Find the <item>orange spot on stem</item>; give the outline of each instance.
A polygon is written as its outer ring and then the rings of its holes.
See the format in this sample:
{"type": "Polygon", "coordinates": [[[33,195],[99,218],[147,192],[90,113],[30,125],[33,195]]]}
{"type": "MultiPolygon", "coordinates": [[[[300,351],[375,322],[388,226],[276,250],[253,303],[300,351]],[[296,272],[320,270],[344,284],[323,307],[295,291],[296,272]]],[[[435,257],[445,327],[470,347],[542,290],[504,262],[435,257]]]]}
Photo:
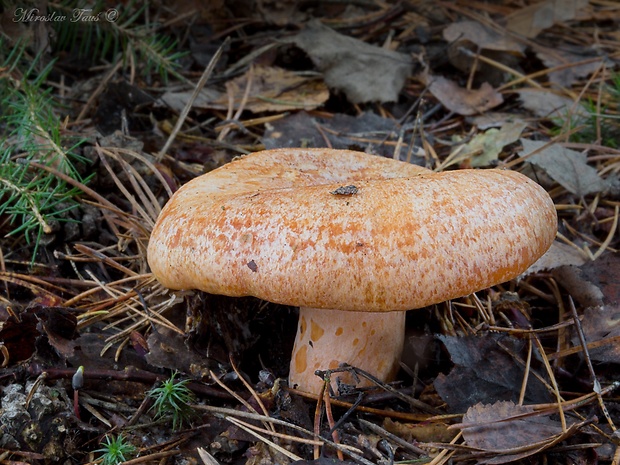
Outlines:
{"type": "Polygon", "coordinates": [[[311,320],[310,339],[313,341],[317,341],[322,337],[324,333],[324,329],[313,321],[314,320],[311,320]]]}

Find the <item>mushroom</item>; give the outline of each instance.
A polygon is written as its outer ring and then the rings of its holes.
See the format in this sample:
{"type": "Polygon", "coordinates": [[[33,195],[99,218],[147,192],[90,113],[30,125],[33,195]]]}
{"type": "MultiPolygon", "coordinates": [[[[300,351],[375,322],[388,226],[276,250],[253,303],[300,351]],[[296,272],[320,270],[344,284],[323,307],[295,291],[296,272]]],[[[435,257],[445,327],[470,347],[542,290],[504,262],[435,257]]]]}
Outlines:
{"type": "Polygon", "coordinates": [[[435,173],[415,165],[358,152],[326,149],[283,149],[258,152],[240,158],[195,179],[180,188],[163,209],[152,232],[147,255],[152,272],[162,285],[174,289],[199,289],[209,293],[233,296],[253,296],[272,302],[300,307],[300,319],[290,367],[289,382],[304,391],[319,392],[323,381],[314,374],[317,369],[333,369],[343,362],[360,368],[385,381],[396,374],[403,345],[405,311],[459,297],[513,279],[535,262],[551,245],[558,227],[554,204],[544,189],[524,175],[508,170],[463,170],[435,173]]]}

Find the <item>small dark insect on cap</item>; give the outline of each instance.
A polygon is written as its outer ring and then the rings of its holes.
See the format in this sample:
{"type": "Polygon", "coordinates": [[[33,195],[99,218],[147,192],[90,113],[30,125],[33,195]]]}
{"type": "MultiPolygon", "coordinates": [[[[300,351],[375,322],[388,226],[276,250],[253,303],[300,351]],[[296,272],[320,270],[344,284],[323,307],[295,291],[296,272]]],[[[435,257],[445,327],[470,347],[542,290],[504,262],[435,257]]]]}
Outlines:
{"type": "Polygon", "coordinates": [[[354,185],[346,185],[348,186],[343,186],[339,187],[333,191],[330,192],[331,194],[336,195],[342,195],[346,196],[353,195],[358,193],[358,188],[354,185]]]}

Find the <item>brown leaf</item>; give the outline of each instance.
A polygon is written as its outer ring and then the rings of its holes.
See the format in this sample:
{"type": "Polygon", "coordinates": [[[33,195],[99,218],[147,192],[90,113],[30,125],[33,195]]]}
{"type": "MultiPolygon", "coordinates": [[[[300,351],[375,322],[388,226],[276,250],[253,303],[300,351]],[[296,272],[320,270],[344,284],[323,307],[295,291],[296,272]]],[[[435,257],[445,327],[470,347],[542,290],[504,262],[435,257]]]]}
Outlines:
{"type": "Polygon", "coordinates": [[[549,81],[563,87],[570,88],[576,80],[585,77],[594,72],[603,65],[603,58],[592,56],[588,51],[584,50],[573,53],[560,49],[539,49],[536,53],[543,63],[550,68],[570,64],[570,66],[548,73],[549,81]]]}
{"type": "Polygon", "coordinates": [[[233,17],[238,17],[245,16],[252,11],[260,21],[264,21],[268,24],[273,24],[279,26],[288,26],[292,24],[298,24],[307,21],[309,14],[299,1],[295,0],[257,0],[254,4],[253,8],[248,8],[249,3],[239,2],[225,2],[225,9],[238,7],[233,17]]]}
{"type": "Polygon", "coordinates": [[[68,309],[61,307],[47,307],[37,306],[32,310],[40,321],[43,332],[47,337],[49,344],[61,355],[68,358],[73,355],[76,344],[75,340],[78,336],[77,327],[77,320],[74,314],[68,309]]]}
{"type": "MultiPolygon", "coordinates": [[[[620,363],[620,257],[613,253],[605,253],[598,259],[587,263],[580,267],[564,267],[554,271],[553,275],[563,287],[570,290],[571,296],[586,308],[581,323],[591,359],[599,362],[620,363]]],[[[575,336],[572,341],[574,347],[580,347],[579,339],[575,336]]]]}
{"type": "Polygon", "coordinates": [[[472,406],[463,417],[463,423],[452,426],[461,428],[468,446],[487,452],[493,452],[492,457],[479,459],[478,463],[497,464],[506,463],[527,457],[546,449],[554,445],[575,432],[582,424],[574,424],[563,433],[561,424],[547,416],[536,415],[533,406],[516,405],[512,402],[503,401],[488,405],[480,404],[472,406]]]}
{"type": "Polygon", "coordinates": [[[536,115],[543,118],[557,118],[564,119],[569,118],[574,125],[579,125],[589,116],[582,106],[570,99],[547,90],[531,89],[522,89],[517,92],[524,107],[536,115]]]}
{"type": "Polygon", "coordinates": [[[461,115],[472,115],[486,111],[503,103],[503,98],[489,83],[483,83],[479,89],[475,90],[469,90],[461,87],[455,82],[443,77],[437,76],[428,76],[426,79],[430,92],[449,110],[461,115]]]}
{"type": "MultiPolygon", "coordinates": [[[[588,352],[591,359],[598,362],[613,363],[620,363],[620,304],[616,304],[587,308],[584,312],[582,327],[588,348],[588,352]]],[[[579,345],[579,341],[576,336],[572,341],[575,346],[579,345]]]]}
{"type": "Polygon", "coordinates": [[[583,8],[588,5],[588,0],[545,0],[520,9],[507,17],[507,29],[511,31],[522,35],[528,38],[536,37],[539,33],[557,23],[574,19],[577,15],[579,9],[583,8]]]}
{"type": "Polygon", "coordinates": [[[256,113],[265,112],[278,112],[292,110],[312,110],[326,102],[329,97],[329,92],[326,85],[319,79],[301,76],[294,72],[275,67],[255,66],[243,75],[226,83],[227,92],[215,101],[212,108],[228,108],[229,96],[233,95],[233,105],[235,109],[241,105],[249,80],[251,84],[249,96],[244,108],[249,111],[256,113]]]}
{"type": "Polygon", "coordinates": [[[32,356],[35,350],[35,343],[40,334],[37,328],[37,320],[33,314],[27,313],[21,314],[19,321],[0,310],[0,340],[8,352],[8,363],[13,364],[20,361],[26,360],[32,356]]]}
{"type": "MultiPolygon", "coordinates": [[[[244,74],[226,83],[227,92],[220,93],[212,89],[203,89],[193,104],[193,108],[206,109],[228,109],[231,104],[233,109],[239,109],[242,103],[244,109],[254,113],[267,112],[279,112],[293,110],[313,110],[329,99],[329,92],[325,84],[319,79],[302,76],[294,72],[275,67],[261,66],[254,66],[244,74]],[[245,95],[249,81],[250,88],[246,99],[245,95]]],[[[181,92],[169,91],[160,98],[166,105],[178,111],[182,111],[194,91],[190,90],[181,92]]]]}
{"type": "Polygon", "coordinates": [[[191,348],[187,347],[185,338],[177,333],[167,328],[161,327],[157,331],[150,334],[147,340],[148,344],[149,352],[146,356],[147,362],[151,365],[158,367],[174,369],[182,371],[186,373],[193,373],[198,375],[206,373],[215,366],[212,360],[207,358],[191,348]]]}
{"type": "Polygon", "coordinates": [[[524,277],[543,270],[552,270],[562,266],[571,265],[579,266],[585,263],[587,259],[583,253],[569,245],[556,240],[545,254],[525,271],[520,277],[524,277]]]}
{"type": "Polygon", "coordinates": [[[349,100],[353,103],[378,102],[387,102],[396,101],[406,79],[412,73],[412,60],[408,55],[371,45],[356,39],[340,34],[316,21],[311,21],[305,30],[292,39],[294,43],[308,54],[316,66],[324,75],[325,81],[329,87],[344,92],[349,100]]]}
{"type": "Polygon", "coordinates": [[[414,441],[421,442],[450,442],[456,436],[456,432],[452,429],[448,429],[448,424],[440,422],[424,423],[406,423],[394,421],[387,417],[382,424],[383,428],[410,443],[414,441]]]}
{"type": "Polygon", "coordinates": [[[520,139],[524,149],[519,153],[523,157],[527,157],[528,161],[543,169],[549,176],[570,192],[579,196],[603,192],[609,185],[600,177],[595,169],[587,164],[587,156],[583,153],[568,149],[556,144],[543,148],[547,142],[525,139],[520,139]],[[527,155],[535,151],[539,151],[531,156],[527,155]]]}
{"type": "Polygon", "coordinates": [[[489,451],[500,452],[509,449],[532,445],[545,438],[561,433],[562,429],[561,424],[545,416],[519,417],[525,414],[531,414],[535,412],[532,406],[517,405],[510,401],[502,401],[487,405],[479,403],[469,408],[463,418],[462,424],[458,425],[463,431],[463,435],[469,446],[489,451]]]}
{"type": "Polygon", "coordinates": [[[523,53],[525,47],[523,43],[512,38],[505,34],[501,34],[475,21],[461,21],[448,25],[443,31],[443,36],[446,41],[451,42],[463,41],[466,40],[471,42],[481,49],[523,53]]]}
{"type": "MultiPolygon", "coordinates": [[[[523,358],[526,356],[526,343],[519,339],[502,335],[488,334],[483,336],[454,337],[446,336],[439,337],[449,353],[451,359],[455,365],[448,375],[439,374],[434,382],[437,392],[448,405],[451,412],[462,412],[477,402],[503,400],[518,400],[525,369],[515,362],[514,354],[523,358]],[[496,367],[503,367],[499,371],[496,367]]],[[[525,400],[532,403],[550,401],[551,397],[542,383],[535,376],[530,376],[525,400]]]]}
{"type": "MultiPolygon", "coordinates": [[[[327,118],[323,118],[300,111],[289,115],[274,122],[269,125],[262,140],[266,149],[306,146],[315,147],[322,147],[328,145],[335,149],[347,149],[356,148],[363,151],[371,151],[376,154],[390,157],[394,156],[393,146],[389,144],[373,144],[374,137],[386,138],[393,134],[399,134],[399,129],[394,120],[369,112],[363,113],[355,117],[345,114],[337,113],[327,118]]],[[[411,134],[407,132],[404,136],[403,145],[418,145],[411,134]]],[[[412,159],[422,165],[424,160],[414,151],[412,159]]],[[[400,160],[406,160],[410,155],[407,150],[403,150],[400,160]]]]}

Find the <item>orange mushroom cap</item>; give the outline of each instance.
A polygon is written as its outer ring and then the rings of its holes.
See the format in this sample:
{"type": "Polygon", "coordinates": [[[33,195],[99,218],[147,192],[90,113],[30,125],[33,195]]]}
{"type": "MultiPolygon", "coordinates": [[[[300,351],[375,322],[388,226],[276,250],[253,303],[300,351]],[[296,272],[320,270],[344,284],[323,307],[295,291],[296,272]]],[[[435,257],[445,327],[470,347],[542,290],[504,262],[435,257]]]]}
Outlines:
{"type": "Polygon", "coordinates": [[[162,211],[153,230],[148,248],[148,261],[155,276],[165,286],[175,289],[200,289],[210,293],[237,296],[250,295],[273,302],[294,306],[365,312],[404,311],[451,299],[512,279],[524,271],[550,247],[558,227],[554,204],[544,189],[524,175],[509,170],[463,170],[437,173],[403,162],[357,152],[322,149],[283,149],[253,153],[197,178],[180,188],[162,211]]]}

